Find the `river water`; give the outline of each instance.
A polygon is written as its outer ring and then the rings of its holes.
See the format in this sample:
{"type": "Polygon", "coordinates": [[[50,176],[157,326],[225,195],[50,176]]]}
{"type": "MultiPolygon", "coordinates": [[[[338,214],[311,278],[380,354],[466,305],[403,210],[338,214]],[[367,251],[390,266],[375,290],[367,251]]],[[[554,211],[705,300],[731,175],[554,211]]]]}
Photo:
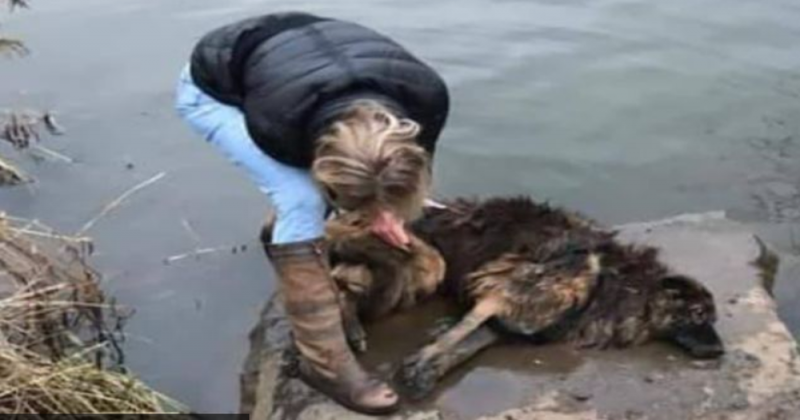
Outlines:
{"type": "MultiPolygon", "coordinates": [[[[382,1],[130,0],[32,1],[32,9],[0,17],[4,32],[24,38],[33,54],[23,59],[5,59],[0,67],[0,105],[9,108],[56,109],[69,134],[46,140],[45,145],[76,160],[38,162],[3,148],[39,180],[33,186],[0,191],[0,206],[12,214],[41,219],[65,232],[76,231],[119,193],[163,171],[167,175],[131,198],[91,229],[98,251],[93,262],[103,272],[110,291],[138,311],[129,324],[127,346],[131,367],[154,385],[202,411],[236,410],[239,367],[246,350],[246,334],[274,281],[254,238],[268,204],[241,174],[185,128],[172,111],[173,85],[194,43],[206,30],[241,17],[281,10],[298,9],[355,20],[389,34],[439,69],[452,88],[453,112],[441,142],[435,168],[437,193],[442,196],[481,194],[524,193],[574,208],[608,224],[650,220],[687,212],[722,210],[749,224],[781,250],[793,251],[793,230],[800,220],[800,144],[800,53],[800,4],[793,0],[677,0],[654,2],[635,0],[404,0],[382,1]],[[165,264],[163,259],[201,247],[230,247],[248,244],[246,252],[225,251],[165,264]]],[[[793,304],[800,291],[789,269],[778,284],[781,314],[795,330],[800,330],[800,307],[793,304]]]]}

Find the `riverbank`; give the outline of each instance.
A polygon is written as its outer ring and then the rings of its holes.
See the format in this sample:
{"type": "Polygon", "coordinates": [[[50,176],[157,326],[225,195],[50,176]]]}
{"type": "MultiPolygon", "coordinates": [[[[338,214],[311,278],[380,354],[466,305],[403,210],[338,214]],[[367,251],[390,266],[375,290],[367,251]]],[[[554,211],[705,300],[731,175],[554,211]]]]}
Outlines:
{"type": "Polygon", "coordinates": [[[91,240],[85,237],[63,236],[36,221],[14,218],[0,213],[0,414],[30,414],[175,413],[184,411],[180,404],[152,389],[124,369],[121,342],[124,337],[120,328],[126,317],[100,287],[100,275],[87,265],[85,258],[92,250],[91,240]]]}

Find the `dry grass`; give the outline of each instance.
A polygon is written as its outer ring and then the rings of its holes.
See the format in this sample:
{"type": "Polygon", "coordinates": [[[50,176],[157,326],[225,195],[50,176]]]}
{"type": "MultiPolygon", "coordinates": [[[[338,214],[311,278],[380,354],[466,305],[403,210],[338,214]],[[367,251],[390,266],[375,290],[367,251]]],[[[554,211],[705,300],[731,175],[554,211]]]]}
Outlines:
{"type": "Polygon", "coordinates": [[[0,186],[16,185],[25,182],[27,179],[23,172],[10,163],[5,160],[0,155],[0,186]]]}
{"type": "MultiPolygon", "coordinates": [[[[0,414],[39,414],[159,413],[185,411],[179,404],[149,388],[140,381],[124,372],[120,329],[125,318],[112,302],[108,302],[99,286],[99,276],[85,264],[84,257],[93,250],[89,238],[62,236],[37,222],[8,217],[0,212],[0,414]]],[[[8,142],[18,150],[31,148],[66,161],[72,160],[38,145],[41,128],[56,136],[63,131],[51,114],[6,113],[5,118],[0,119],[0,141],[8,142]]],[[[0,186],[18,184],[29,180],[24,174],[0,157],[0,186]]],[[[0,35],[0,54],[24,55],[28,51],[20,41],[0,35]]],[[[7,5],[10,11],[28,6],[27,0],[0,0],[0,6],[7,5]]]]}
{"type": "MultiPolygon", "coordinates": [[[[50,158],[70,163],[74,161],[69,157],[49,149],[39,143],[43,132],[52,135],[61,135],[64,131],[52,113],[43,113],[32,111],[5,111],[0,113],[0,141],[10,144],[17,151],[27,151],[35,158],[50,158]]],[[[0,156],[0,186],[16,185],[32,180],[11,163],[0,156]]],[[[0,51],[1,53],[5,42],[0,37],[0,51]]]]}
{"type": "Polygon", "coordinates": [[[16,39],[8,38],[4,37],[0,37],[0,53],[2,53],[11,56],[22,56],[27,55],[29,51],[22,42],[16,39]]]}
{"type": "Polygon", "coordinates": [[[127,413],[154,413],[170,411],[168,399],[148,388],[143,383],[128,375],[118,372],[98,369],[94,363],[88,362],[78,355],[55,362],[35,352],[26,351],[18,347],[8,347],[0,350],[0,414],[44,414],[49,413],[74,414],[127,413]]]}
{"type": "Polygon", "coordinates": [[[91,250],[91,241],[87,238],[61,236],[37,222],[11,218],[0,214],[0,414],[99,413],[153,413],[182,411],[180,405],[148,387],[122,370],[123,355],[118,345],[121,338],[120,330],[125,317],[112,302],[107,301],[98,284],[99,276],[85,264],[84,258],[91,250]]]}
{"type": "MultiPolygon", "coordinates": [[[[11,38],[0,36],[0,53],[3,53],[17,55],[23,55],[27,54],[28,50],[21,41],[11,38]]],[[[6,0],[4,1],[0,0],[0,4],[7,3],[8,11],[12,12],[16,9],[29,7],[26,0],[6,0]]]]}

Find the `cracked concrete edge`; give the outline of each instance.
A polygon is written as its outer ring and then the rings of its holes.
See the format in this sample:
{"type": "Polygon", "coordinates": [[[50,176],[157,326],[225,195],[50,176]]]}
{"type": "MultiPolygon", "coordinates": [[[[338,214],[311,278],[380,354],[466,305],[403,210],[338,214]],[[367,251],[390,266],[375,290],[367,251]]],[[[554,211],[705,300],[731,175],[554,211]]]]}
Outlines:
{"type": "Polygon", "coordinates": [[[743,300],[745,304],[749,305],[752,311],[757,311],[768,318],[764,329],[754,335],[734,342],[735,347],[749,354],[760,355],[761,366],[754,373],[746,375],[739,373],[739,379],[742,388],[747,394],[749,403],[753,406],[758,406],[768,401],[774,396],[791,390],[800,390],[800,371],[797,364],[798,354],[797,344],[787,327],[777,317],[775,302],[763,288],[754,288],[743,300]]]}

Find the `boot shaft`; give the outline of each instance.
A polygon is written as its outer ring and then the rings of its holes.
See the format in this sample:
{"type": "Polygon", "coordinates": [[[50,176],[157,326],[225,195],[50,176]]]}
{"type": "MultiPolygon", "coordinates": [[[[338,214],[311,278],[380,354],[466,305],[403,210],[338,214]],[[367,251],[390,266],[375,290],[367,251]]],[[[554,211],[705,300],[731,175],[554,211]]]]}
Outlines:
{"type": "Polygon", "coordinates": [[[265,248],[279,279],[279,285],[287,315],[291,324],[295,343],[305,358],[310,361],[321,371],[332,374],[340,364],[354,358],[347,343],[342,323],[341,309],[336,288],[331,275],[324,240],[318,239],[311,241],[288,244],[266,245],[265,248]]]}

